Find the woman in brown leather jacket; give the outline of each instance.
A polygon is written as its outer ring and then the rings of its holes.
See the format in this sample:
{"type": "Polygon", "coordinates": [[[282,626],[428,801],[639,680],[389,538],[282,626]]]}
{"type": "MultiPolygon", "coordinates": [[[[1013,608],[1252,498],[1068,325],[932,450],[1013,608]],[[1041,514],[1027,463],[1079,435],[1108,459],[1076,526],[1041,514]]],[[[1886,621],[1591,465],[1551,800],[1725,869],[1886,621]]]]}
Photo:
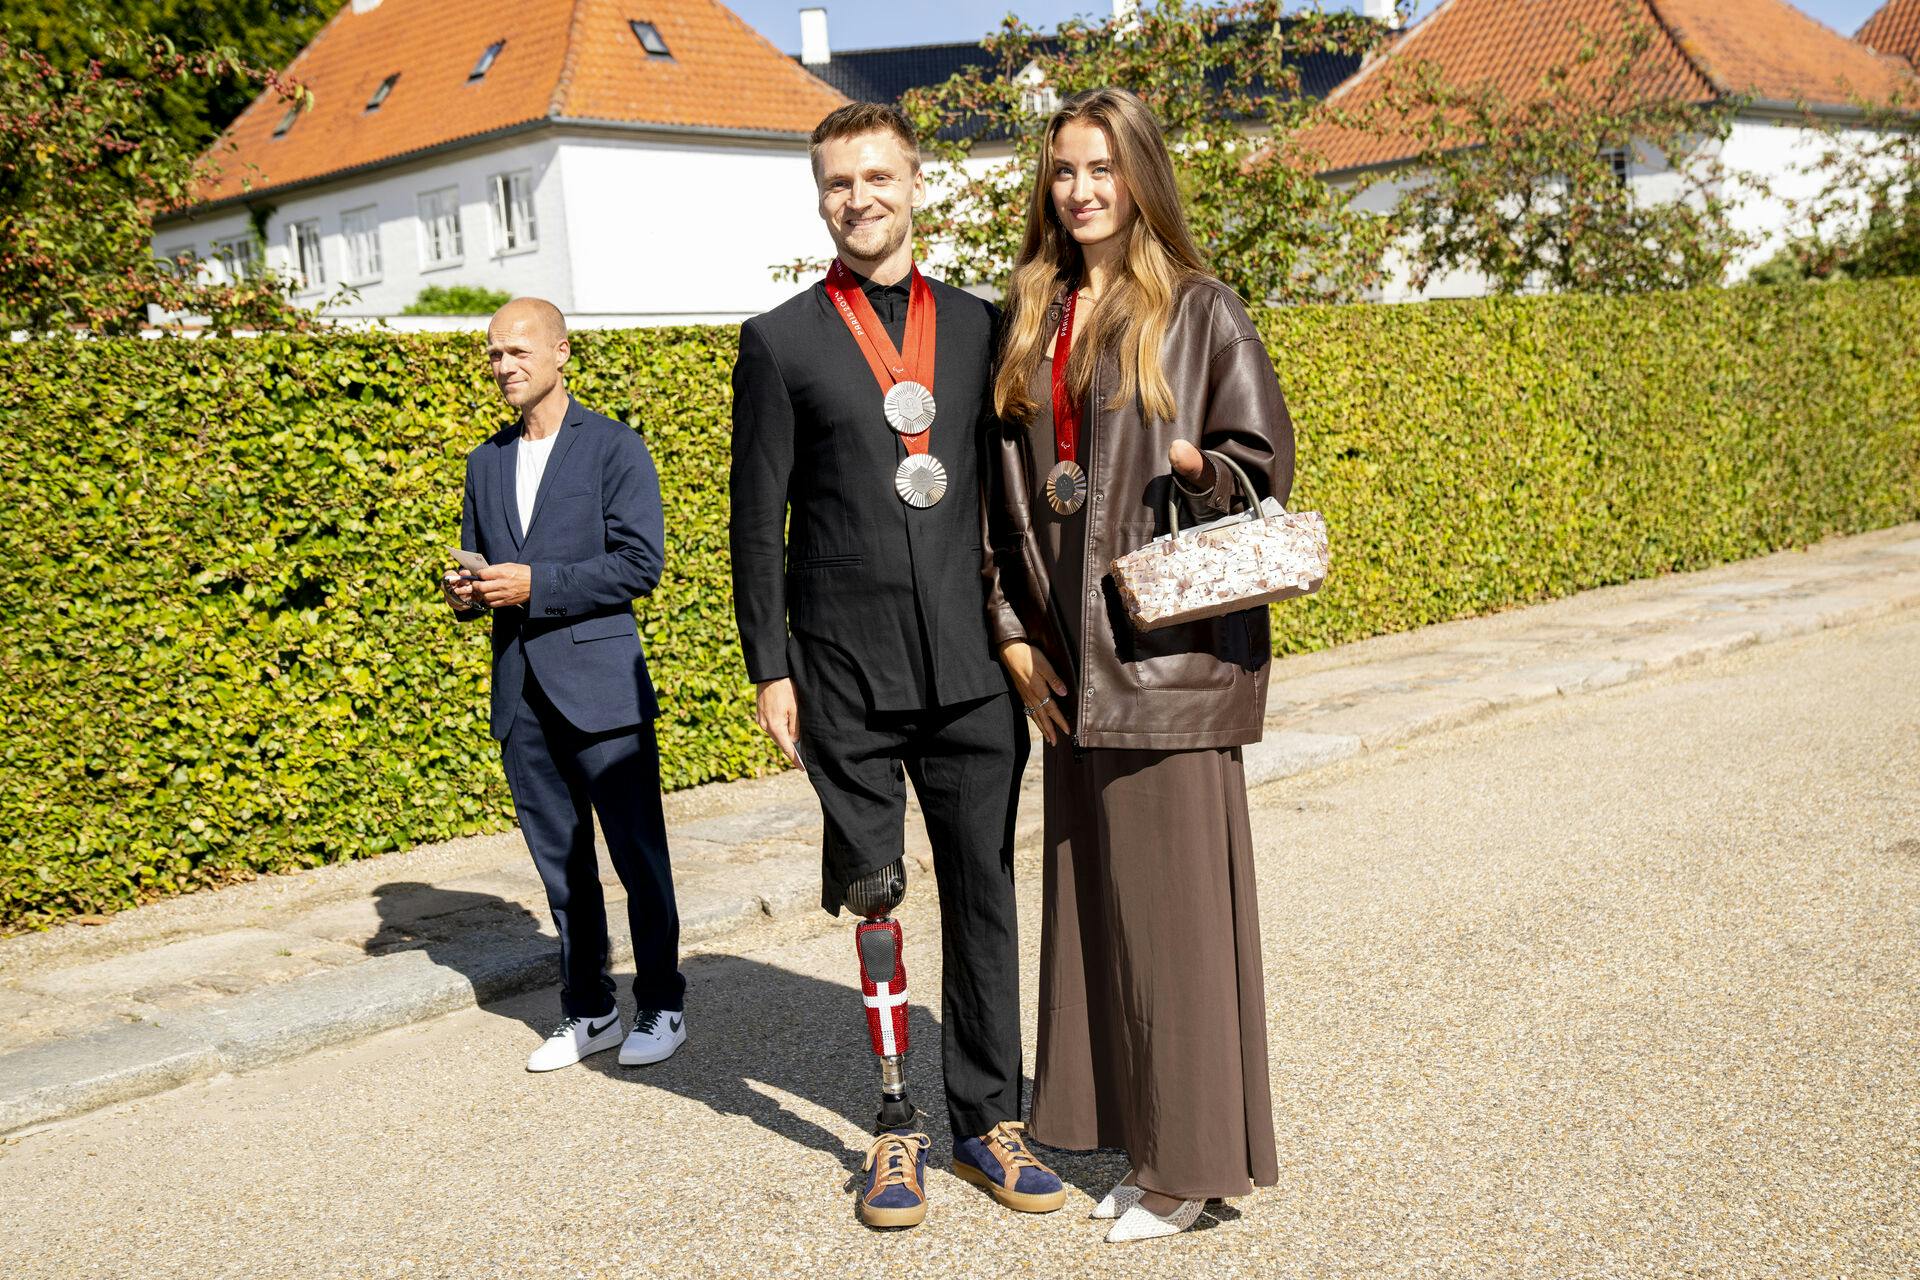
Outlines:
{"type": "Polygon", "coordinates": [[[1208,273],[1187,229],[1165,145],[1153,117],[1132,93],[1104,88],[1070,98],[1051,120],[1012,282],[995,400],[1003,425],[988,447],[989,613],[1002,660],[1045,741],[1045,856],[1039,1052],[1030,1132],[1053,1147],[1124,1147],[1133,1169],[1094,1213],[1117,1218],[1109,1241],[1173,1234],[1193,1225],[1206,1198],[1242,1196],[1277,1179],[1253,853],[1240,748],[1261,736],[1270,652],[1266,609],[1140,633],[1131,624],[1107,570],[1112,560],[1163,533],[1174,484],[1189,518],[1212,518],[1268,495],[1285,502],[1292,477],[1292,430],[1271,362],[1239,297],[1208,273]],[[1259,492],[1240,495],[1232,472],[1202,451],[1231,456],[1259,492]]]}

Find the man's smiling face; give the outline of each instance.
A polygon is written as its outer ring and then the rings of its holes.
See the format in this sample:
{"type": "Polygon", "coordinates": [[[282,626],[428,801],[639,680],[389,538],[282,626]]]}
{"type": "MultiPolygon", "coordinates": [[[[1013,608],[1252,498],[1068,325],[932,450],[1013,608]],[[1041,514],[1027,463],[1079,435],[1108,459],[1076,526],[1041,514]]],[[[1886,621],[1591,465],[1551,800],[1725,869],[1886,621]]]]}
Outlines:
{"type": "Polygon", "coordinates": [[[822,143],[815,159],[821,212],[840,255],[858,265],[880,263],[898,250],[910,234],[912,210],[925,200],[925,185],[902,142],[890,131],[878,130],[822,143]]]}

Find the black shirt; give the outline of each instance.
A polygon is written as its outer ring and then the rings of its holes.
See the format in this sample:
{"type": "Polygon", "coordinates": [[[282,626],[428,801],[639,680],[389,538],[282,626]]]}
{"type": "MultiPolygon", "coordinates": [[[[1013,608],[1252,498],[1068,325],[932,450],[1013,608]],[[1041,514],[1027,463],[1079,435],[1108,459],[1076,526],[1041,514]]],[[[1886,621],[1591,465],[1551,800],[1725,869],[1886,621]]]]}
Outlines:
{"type": "MultiPolygon", "coordinates": [[[[983,418],[991,412],[990,377],[997,315],[990,303],[929,280],[936,307],[935,420],[928,447],[948,471],[944,500],[925,510],[903,504],[894,487],[894,472],[907,451],[882,414],[883,392],[831,299],[819,283],[744,325],[734,376],[731,545],[736,615],[749,675],[756,683],[789,675],[788,644],[829,643],[849,653],[867,682],[872,710],[893,711],[950,705],[1007,691],[987,633],[981,559],[980,456],[983,418]]],[[[890,286],[860,285],[896,346],[904,340],[909,281],[890,286]]]]}

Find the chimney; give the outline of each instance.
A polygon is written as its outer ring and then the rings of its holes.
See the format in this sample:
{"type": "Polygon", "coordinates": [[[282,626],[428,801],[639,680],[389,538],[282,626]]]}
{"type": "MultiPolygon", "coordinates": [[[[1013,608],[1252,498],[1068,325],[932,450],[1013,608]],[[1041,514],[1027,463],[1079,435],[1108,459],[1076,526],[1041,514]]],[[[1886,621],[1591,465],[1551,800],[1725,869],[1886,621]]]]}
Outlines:
{"type": "Polygon", "coordinates": [[[831,59],[827,22],[827,10],[823,7],[810,7],[799,10],[801,29],[801,60],[804,65],[816,66],[828,64],[831,59]]]}
{"type": "Polygon", "coordinates": [[[1396,0],[1362,0],[1362,12],[1365,17],[1382,22],[1392,28],[1398,28],[1400,21],[1400,17],[1396,0]]]}
{"type": "Polygon", "coordinates": [[[378,8],[383,0],[352,0],[352,12],[357,15],[370,12],[378,8]]]}

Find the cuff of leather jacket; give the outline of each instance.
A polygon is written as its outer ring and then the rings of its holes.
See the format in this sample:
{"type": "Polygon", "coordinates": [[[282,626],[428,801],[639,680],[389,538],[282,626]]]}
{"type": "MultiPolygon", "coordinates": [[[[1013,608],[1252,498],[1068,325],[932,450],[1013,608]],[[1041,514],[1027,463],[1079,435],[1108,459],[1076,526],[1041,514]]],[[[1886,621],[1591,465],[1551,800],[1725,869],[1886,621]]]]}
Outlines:
{"type": "Polygon", "coordinates": [[[997,655],[999,649],[1010,642],[1025,642],[1030,638],[1011,605],[1000,604],[988,610],[988,628],[991,640],[997,655]]]}
{"type": "Polygon", "coordinates": [[[1207,461],[1212,470],[1213,480],[1211,486],[1197,489],[1188,485],[1177,472],[1172,475],[1175,486],[1198,510],[1223,515],[1231,512],[1233,499],[1237,491],[1237,483],[1231,471],[1210,457],[1207,461]]]}

